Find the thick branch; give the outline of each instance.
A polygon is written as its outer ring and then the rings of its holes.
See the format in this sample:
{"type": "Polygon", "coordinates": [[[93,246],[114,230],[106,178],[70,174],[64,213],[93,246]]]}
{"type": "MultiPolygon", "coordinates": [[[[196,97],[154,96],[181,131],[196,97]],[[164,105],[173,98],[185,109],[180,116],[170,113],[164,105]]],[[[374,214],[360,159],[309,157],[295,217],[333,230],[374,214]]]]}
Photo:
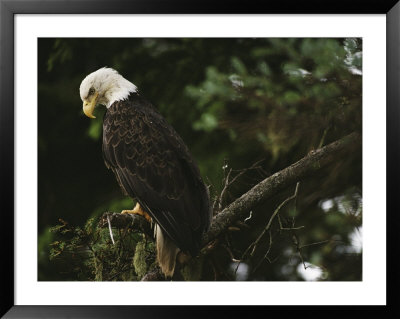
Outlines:
{"type": "Polygon", "coordinates": [[[105,212],[102,216],[99,221],[98,226],[102,228],[108,227],[108,220],[110,221],[111,227],[116,228],[124,228],[129,227],[133,229],[138,230],[147,235],[152,236],[153,233],[151,229],[150,224],[145,218],[140,215],[126,214],[117,213],[111,212],[105,212]]]}
{"type": "Polygon", "coordinates": [[[332,163],[341,159],[345,153],[350,152],[361,146],[361,136],[357,133],[351,133],[345,137],[326,146],[311,152],[306,156],[297,162],[265,179],[240,197],[228,206],[213,219],[210,230],[203,236],[203,246],[214,239],[230,225],[239,219],[245,218],[253,207],[255,207],[267,199],[288,186],[297,182],[305,177],[310,175],[320,170],[324,167],[332,163]]]}
{"type": "MultiPolygon", "coordinates": [[[[281,190],[320,170],[330,164],[341,159],[345,153],[351,152],[360,147],[361,147],[361,136],[357,133],[353,133],[324,147],[311,152],[306,156],[297,162],[265,179],[259,183],[228,206],[224,210],[214,217],[210,229],[203,237],[203,247],[218,236],[237,220],[245,218],[253,208],[257,206],[270,197],[274,195],[281,190]]],[[[151,234],[149,225],[143,217],[126,214],[105,213],[102,217],[100,223],[100,227],[108,227],[107,218],[107,214],[109,215],[112,227],[122,228],[130,226],[143,231],[148,234],[151,234]]]]}

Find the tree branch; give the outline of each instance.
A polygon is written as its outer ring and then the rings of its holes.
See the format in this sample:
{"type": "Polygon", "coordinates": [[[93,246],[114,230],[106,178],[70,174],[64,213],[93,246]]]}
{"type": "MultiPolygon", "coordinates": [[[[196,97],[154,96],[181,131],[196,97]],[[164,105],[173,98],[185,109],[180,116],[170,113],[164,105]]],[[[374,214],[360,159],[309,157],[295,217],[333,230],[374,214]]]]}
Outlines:
{"type": "Polygon", "coordinates": [[[259,183],[228,206],[213,218],[210,230],[203,236],[202,247],[217,237],[230,225],[236,221],[243,218],[248,215],[250,210],[281,190],[320,170],[330,164],[341,159],[345,153],[354,151],[356,148],[361,147],[361,138],[360,134],[354,132],[341,139],[330,144],[322,148],[312,151],[306,156],[297,162],[265,179],[259,183]]]}
{"type": "MultiPolygon", "coordinates": [[[[352,152],[361,146],[361,136],[357,133],[351,133],[345,137],[322,148],[312,151],[306,156],[295,163],[263,180],[224,209],[217,215],[213,218],[210,229],[202,238],[202,247],[206,246],[209,242],[215,239],[231,225],[235,222],[246,217],[251,209],[257,206],[270,197],[274,195],[281,190],[320,170],[330,164],[341,159],[345,153],[352,152]]],[[[152,233],[148,222],[143,217],[134,215],[126,214],[110,213],[108,212],[103,214],[99,224],[100,227],[108,227],[107,216],[108,214],[112,226],[117,228],[134,227],[148,234],[152,233]]]]}
{"type": "Polygon", "coordinates": [[[138,230],[147,235],[153,237],[153,232],[150,224],[144,217],[140,215],[128,214],[124,214],[112,212],[104,212],[99,221],[98,226],[101,228],[109,227],[110,223],[111,227],[120,229],[128,227],[133,229],[138,230]]]}

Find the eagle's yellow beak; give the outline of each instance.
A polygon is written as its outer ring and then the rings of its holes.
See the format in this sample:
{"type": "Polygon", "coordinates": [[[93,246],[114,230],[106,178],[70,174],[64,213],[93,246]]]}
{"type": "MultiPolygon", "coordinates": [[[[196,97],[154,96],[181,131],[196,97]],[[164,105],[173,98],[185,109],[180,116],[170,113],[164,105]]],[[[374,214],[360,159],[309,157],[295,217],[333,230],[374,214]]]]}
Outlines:
{"type": "Polygon", "coordinates": [[[97,103],[99,93],[96,93],[95,94],[87,99],[84,100],[83,105],[83,110],[84,114],[90,118],[96,118],[93,114],[94,109],[97,103]]]}

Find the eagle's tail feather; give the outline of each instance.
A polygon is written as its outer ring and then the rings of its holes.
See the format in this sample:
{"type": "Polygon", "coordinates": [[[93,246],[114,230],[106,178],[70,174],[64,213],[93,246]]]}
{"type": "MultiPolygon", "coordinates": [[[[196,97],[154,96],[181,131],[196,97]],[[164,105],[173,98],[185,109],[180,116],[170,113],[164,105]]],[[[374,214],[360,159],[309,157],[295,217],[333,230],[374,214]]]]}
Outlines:
{"type": "Polygon", "coordinates": [[[162,230],[157,223],[155,226],[155,232],[157,252],[157,259],[161,269],[165,276],[169,277],[173,276],[176,263],[176,257],[179,251],[179,249],[168,237],[163,234],[162,230]]]}

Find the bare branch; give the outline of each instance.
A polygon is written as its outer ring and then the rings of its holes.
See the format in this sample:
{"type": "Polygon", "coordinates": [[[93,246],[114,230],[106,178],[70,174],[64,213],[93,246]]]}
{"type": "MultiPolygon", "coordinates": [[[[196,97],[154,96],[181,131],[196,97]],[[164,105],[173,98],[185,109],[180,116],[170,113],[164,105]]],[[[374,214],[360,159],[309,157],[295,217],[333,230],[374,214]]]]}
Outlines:
{"type": "Polygon", "coordinates": [[[222,190],[220,195],[219,198],[218,209],[221,210],[222,210],[223,199],[226,191],[228,187],[230,184],[229,180],[231,172],[232,172],[232,168],[231,168],[228,173],[225,179],[224,186],[223,190],[222,190]]]}
{"type": "Polygon", "coordinates": [[[258,237],[255,242],[250,245],[250,246],[254,246],[250,255],[253,256],[259,242],[266,232],[269,231],[273,220],[283,206],[291,200],[296,198],[297,196],[299,184],[299,181],[296,185],[295,193],[291,196],[285,200],[276,208],[274,212],[270,218],[268,223],[263,231],[258,237]]]}
{"type": "Polygon", "coordinates": [[[203,246],[220,235],[224,231],[237,220],[242,219],[248,216],[250,210],[278,192],[288,186],[320,170],[330,164],[336,161],[340,161],[344,154],[348,152],[353,152],[357,147],[361,147],[361,136],[357,133],[351,133],[351,134],[320,149],[311,152],[306,156],[297,162],[265,179],[240,197],[228,206],[221,212],[213,218],[210,230],[203,236],[203,246]]]}
{"type": "MultiPolygon", "coordinates": [[[[223,203],[225,195],[225,194],[230,186],[237,181],[239,177],[240,177],[250,170],[259,169],[263,169],[259,165],[259,164],[266,159],[261,159],[253,164],[249,167],[244,169],[237,170],[233,170],[232,168],[229,169],[228,174],[224,178],[223,182],[224,186],[221,192],[219,197],[217,197],[218,203],[218,211],[221,211],[223,207],[223,203]],[[230,181],[230,179],[232,172],[237,172],[237,173],[230,181]]],[[[223,167],[224,171],[225,172],[227,168],[227,163],[225,163],[223,167]]],[[[213,210],[215,210],[215,202],[213,205],[213,210]]]]}
{"type": "MultiPolygon", "coordinates": [[[[253,257],[259,242],[264,235],[268,230],[270,237],[269,247],[268,250],[262,259],[266,259],[270,260],[267,257],[269,253],[272,246],[272,236],[270,228],[274,219],[278,214],[278,218],[279,216],[279,212],[282,207],[291,200],[297,198],[298,191],[299,185],[299,181],[296,185],[296,188],[294,194],[282,202],[275,210],[271,216],[269,220],[269,221],[264,229],[254,242],[251,243],[244,252],[241,259],[242,261],[246,255],[251,248],[252,248],[250,255],[252,257],[253,257]]],[[[279,221],[280,229],[282,229],[282,225],[279,217],[279,221]]],[[[240,264],[240,262],[239,262],[236,268],[235,272],[236,272],[240,264]]]]}
{"type": "Polygon", "coordinates": [[[267,252],[265,253],[263,257],[254,268],[253,271],[253,273],[258,269],[265,259],[268,260],[269,263],[272,263],[269,257],[268,256],[270,252],[272,246],[272,242],[273,243],[271,230],[269,230],[269,244],[267,252]]]}

